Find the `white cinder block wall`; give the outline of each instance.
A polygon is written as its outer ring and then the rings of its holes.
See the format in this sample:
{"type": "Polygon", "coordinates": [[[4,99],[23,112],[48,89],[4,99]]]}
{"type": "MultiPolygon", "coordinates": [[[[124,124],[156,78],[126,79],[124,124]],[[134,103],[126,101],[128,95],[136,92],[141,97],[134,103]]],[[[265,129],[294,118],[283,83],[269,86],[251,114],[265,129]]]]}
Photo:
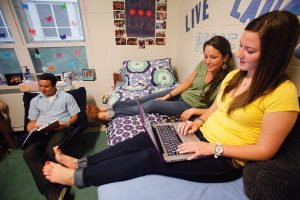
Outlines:
{"type": "MultiPolygon", "coordinates": [[[[177,51],[175,59],[176,66],[175,66],[180,81],[183,81],[195,67],[198,62],[203,59],[202,48],[203,44],[207,37],[209,38],[215,34],[219,34],[225,36],[230,42],[232,46],[232,50],[235,54],[239,45],[239,40],[245,26],[249,21],[249,18],[243,23],[240,21],[243,16],[250,16],[246,14],[251,9],[257,18],[264,7],[270,5],[272,10],[282,1],[278,0],[273,1],[263,0],[259,1],[251,0],[206,0],[182,0],[180,3],[180,9],[178,25],[178,42],[177,51]],[[194,27],[192,27],[193,9],[195,10],[195,5],[201,5],[200,12],[200,20],[197,24],[196,13],[194,13],[194,27]],[[208,18],[204,19],[203,15],[204,9],[208,18]],[[237,16],[238,12],[241,17],[232,17],[231,15],[237,16]],[[186,26],[191,29],[186,32],[186,26]],[[188,19],[186,24],[186,15],[188,19]],[[206,8],[202,8],[204,4],[206,8]],[[256,5],[258,9],[254,9],[256,5]]],[[[298,88],[298,95],[300,95],[300,56],[298,52],[298,58],[294,57],[293,58],[288,69],[288,73],[292,79],[296,84],[298,88]]],[[[280,11],[291,2],[295,4],[289,4],[299,13],[299,1],[297,6],[295,1],[283,0],[279,8],[280,11]]],[[[300,48],[300,43],[297,47],[300,48]]]]}
{"type": "MultiPolygon", "coordinates": [[[[115,45],[115,35],[113,21],[112,0],[82,0],[83,4],[84,16],[87,23],[87,36],[88,46],[87,50],[90,68],[95,68],[97,75],[97,80],[94,82],[85,82],[81,84],[87,87],[89,103],[94,102],[101,105],[100,99],[111,89],[112,83],[112,73],[118,71],[122,64],[122,61],[128,59],[139,59],[139,60],[171,57],[173,66],[177,74],[179,81],[185,80],[195,67],[198,62],[203,59],[202,48],[204,41],[216,34],[220,34],[228,38],[231,43],[234,54],[239,46],[239,40],[245,26],[250,20],[249,17],[245,22],[241,22],[243,16],[249,16],[254,13],[254,16],[258,16],[264,7],[270,5],[270,11],[282,1],[278,0],[273,1],[263,0],[259,3],[254,3],[260,1],[248,0],[180,0],[168,0],[167,11],[167,15],[166,46],[148,46],[144,49],[138,49],[138,46],[129,46],[115,45]],[[200,15],[198,16],[196,10],[200,6],[200,15]],[[246,13],[251,10],[250,14],[246,13]],[[191,22],[194,21],[194,26],[191,22]]],[[[297,86],[300,95],[300,59],[293,58],[288,71],[297,86]]],[[[292,1],[288,0],[284,0],[279,8],[281,10],[292,1]]]]}
{"type": "Polygon", "coordinates": [[[101,104],[100,100],[104,94],[108,92],[113,84],[112,76],[113,72],[118,72],[118,70],[122,65],[122,61],[130,59],[136,59],[140,60],[162,58],[169,57],[175,60],[177,47],[178,31],[179,24],[178,23],[179,15],[178,17],[180,0],[168,0],[167,11],[167,28],[166,33],[167,37],[165,46],[148,46],[144,49],[139,49],[137,45],[132,46],[128,45],[123,46],[115,44],[115,30],[113,20],[113,0],[83,0],[83,6],[84,16],[87,23],[87,33],[86,37],[88,42],[88,48],[87,50],[90,68],[96,69],[97,79],[95,82],[84,82],[76,85],[77,87],[84,86],[87,88],[88,96],[88,103],[94,102],[98,104],[101,104]]]}

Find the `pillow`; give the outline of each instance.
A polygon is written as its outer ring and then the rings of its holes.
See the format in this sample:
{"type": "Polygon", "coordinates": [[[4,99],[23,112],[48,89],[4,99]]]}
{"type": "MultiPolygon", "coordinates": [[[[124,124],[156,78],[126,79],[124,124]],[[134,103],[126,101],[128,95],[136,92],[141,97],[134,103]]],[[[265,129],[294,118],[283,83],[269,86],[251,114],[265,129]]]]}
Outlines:
{"type": "Polygon", "coordinates": [[[175,79],[170,63],[170,59],[166,58],[167,59],[161,59],[150,61],[151,67],[152,65],[151,82],[154,87],[155,86],[167,87],[171,86],[175,84],[175,79]]]}
{"type": "Polygon", "coordinates": [[[124,79],[125,77],[124,83],[127,83],[127,86],[133,86],[131,87],[142,86],[146,86],[150,84],[151,82],[151,72],[150,67],[151,69],[150,62],[148,61],[139,61],[129,60],[123,62],[123,66],[125,70],[125,74],[124,79]]]}
{"type": "Polygon", "coordinates": [[[124,68],[120,68],[119,72],[120,74],[122,83],[125,83],[123,84],[128,85],[128,76],[126,74],[126,69],[124,68]]]}
{"type": "Polygon", "coordinates": [[[300,119],[299,114],[296,123],[281,147],[276,155],[270,160],[263,161],[259,162],[254,162],[246,165],[243,171],[243,177],[245,192],[250,199],[270,199],[274,200],[287,199],[291,200],[295,199],[299,199],[300,195],[299,189],[300,179],[300,119]]]}
{"type": "Polygon", "coordinates": [[[123,68],[120,72],[125,86],[129,86],[132,88],[139,88],[149,86],[157,86],[168,87],[175,84],[175,80],[170,63],[170,57],[165,59],[159,59],[147,61],[141,61],[129,60],[123,62],[123,68]]]}

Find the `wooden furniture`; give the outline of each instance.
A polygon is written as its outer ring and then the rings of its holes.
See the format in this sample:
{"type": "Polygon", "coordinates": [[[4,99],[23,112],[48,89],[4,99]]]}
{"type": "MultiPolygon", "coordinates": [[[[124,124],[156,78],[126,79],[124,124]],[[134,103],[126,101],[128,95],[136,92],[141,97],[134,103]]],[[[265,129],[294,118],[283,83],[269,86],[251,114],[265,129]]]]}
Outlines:
{"type": "Polygon", "coordinates": [[[3,135],[6,141],[10,148],[15,149],[16,147],[16,146],[13,139],[12,132],[11,127],[10,129],[9,121],[8,117],[4,111],[6,110],[6,104],[0,101],[0,131],[3,135]]]}

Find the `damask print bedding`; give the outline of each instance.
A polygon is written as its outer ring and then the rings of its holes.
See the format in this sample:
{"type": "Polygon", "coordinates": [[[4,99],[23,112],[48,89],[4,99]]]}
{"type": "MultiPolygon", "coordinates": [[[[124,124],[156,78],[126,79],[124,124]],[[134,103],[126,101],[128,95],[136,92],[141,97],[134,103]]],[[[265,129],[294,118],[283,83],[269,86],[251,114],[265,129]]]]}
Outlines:
{"type": "MultiPolygon", "coordinates": [[[[146,61],[139,61],[129,60],[123,62],[123,66],[120,71],[122,81],[117,83],[113,92],[109,99],[108,104],[110,106],[114,105],[118,101],[124,101],[128,99],[133,99],[136,97],[140,97],[169,89],[175,86],[175,79],[171,65],[171,59],[167,58],[163,59],[159,59],[146,61]]],[[[134,136],[143,131],[144,129],[141,124],[139,115],[135,115],[133,116],[117,117],[109,121],[107,128],[108,147],[109,147],[134,136]]],[[[178,121],[178,118],[173,116],[160,115],[156,113],[149,114],[149,119],[151,123],[170,122],[178,121]]]]}

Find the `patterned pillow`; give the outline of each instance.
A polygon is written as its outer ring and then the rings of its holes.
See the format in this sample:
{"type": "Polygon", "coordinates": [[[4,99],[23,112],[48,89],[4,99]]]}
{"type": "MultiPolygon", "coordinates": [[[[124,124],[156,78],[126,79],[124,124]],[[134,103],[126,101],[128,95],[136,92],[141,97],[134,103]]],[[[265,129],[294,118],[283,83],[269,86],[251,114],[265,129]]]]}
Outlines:
{"type": "Polygon", "coordinates": [[[150,84],[151,82],[151,69],[150,71],[151,66],[149,61],[125,61],[123,62],[123,66],[125,69],[125,82],[127,86],[137,87],[138,86],[146,86],[150,84]]]}
{"type": "Polygon", "coordinates": [[[170,63],[170,59],[168,58],[164,59],[159,59],[150,61],[150,62],[152,69],[151,78],[151,82],[153,86],[165,87],[169,87],[175,84],[175,79],[170,63]]]}
{"type": "Polygon", "coordinates": [[[123,62],[122,77],[124,81],[124,86],[130,86],[130,90],[135,90],[132,88],[139,88],[149,86],[147,85],[156,86],[168,87],[175,84],[175,80],[174,75],[170,64],[172,59],[166,58],[164,59],[159,59],[147,61],[137,61],[131,60],[123,62]]]}
{"type": "Polygon", "coordinates": [[[126,85],[128,85],[128,76],[126,74],[126,69],[125,68],[121,68],[120,67],[119,72],[121,76],[121,81],[126,85]]]}

